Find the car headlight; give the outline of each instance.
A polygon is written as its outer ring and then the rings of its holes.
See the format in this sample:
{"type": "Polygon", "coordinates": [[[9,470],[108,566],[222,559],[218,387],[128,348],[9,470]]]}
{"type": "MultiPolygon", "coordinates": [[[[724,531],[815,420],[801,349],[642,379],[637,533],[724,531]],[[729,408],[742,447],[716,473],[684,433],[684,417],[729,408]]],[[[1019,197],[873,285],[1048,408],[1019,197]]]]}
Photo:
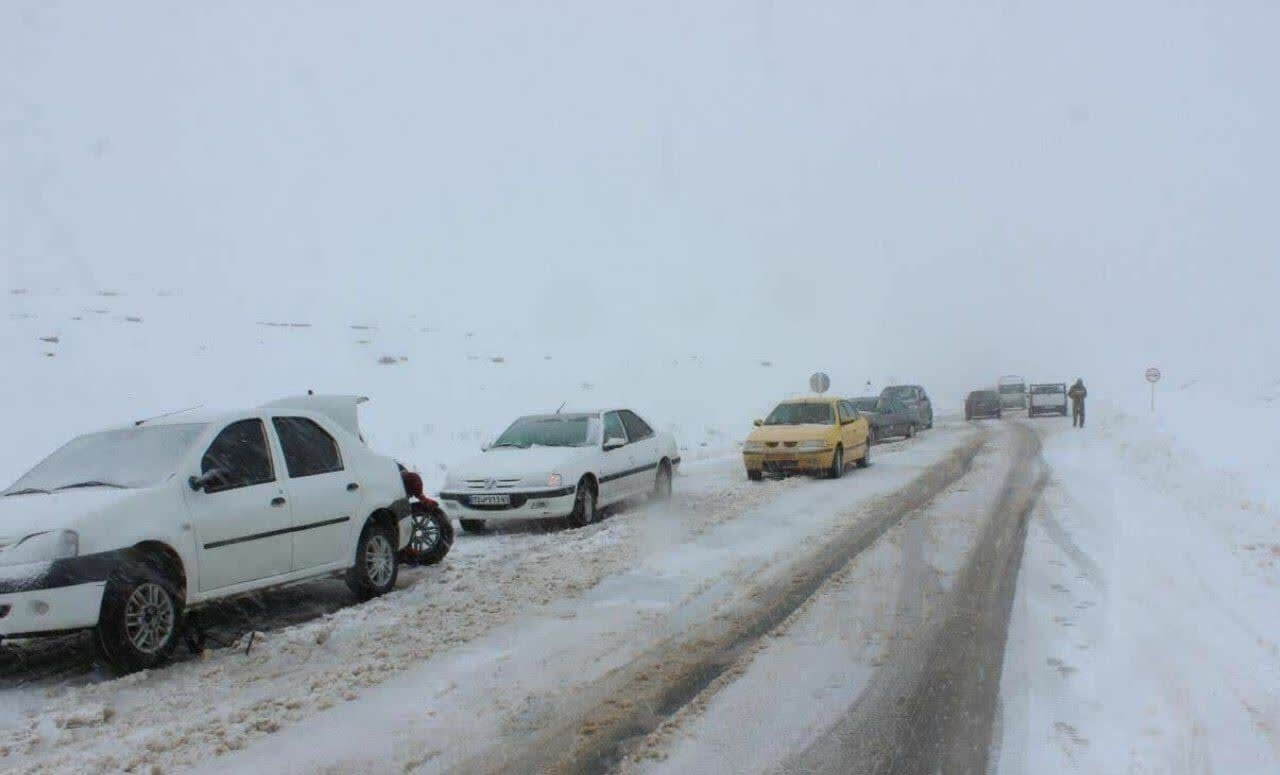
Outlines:
{"type": "Polygon", "coordinates": [[[765,444],[760,441],[749,441],[744,442],[743,450],[749,452],[762,452],[765,448],[765,444]]]}
{"type": "Polygon", "coordinates": [[[563,480],[561,475],[557,473],[551,473],[547,479],[547,487],[561,487],[563,480]]]}
{"type": "Polygon", "coordinates": [[[70,530],[53,530],[28,535],[15,544],[0,552],[0,566],[11,566],[42,562],[50,562],[54,560],[77,556],[79,552],[79,537],[77,532],[70,530]]]}
{"type": "Polygon", "coordinates": [[[810,440],[808,441],[801,441],[797,446],[798,449],[808,451],[824,450],[829,446],[825,440],[810,440]]]}

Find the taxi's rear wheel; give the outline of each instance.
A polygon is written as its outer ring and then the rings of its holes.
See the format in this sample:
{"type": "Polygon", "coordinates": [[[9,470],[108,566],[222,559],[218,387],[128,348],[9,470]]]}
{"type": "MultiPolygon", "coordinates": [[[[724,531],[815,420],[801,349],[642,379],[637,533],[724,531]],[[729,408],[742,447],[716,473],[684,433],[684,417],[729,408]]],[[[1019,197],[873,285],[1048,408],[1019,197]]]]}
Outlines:
{"type": "Polygon", "coordinates": [[[842,477],[844,470],[844,462],[842,446],[837,446],[833,456],[831,466],[828,472],[828,478],[837,479],[842,477]]]}
{"type": "Polygon", "coordinates": [[[856,466],[859,468],[867,468],[871,463],[871,446],[870,439],[869,437],[864,455],[856,461],[856,466]]]}

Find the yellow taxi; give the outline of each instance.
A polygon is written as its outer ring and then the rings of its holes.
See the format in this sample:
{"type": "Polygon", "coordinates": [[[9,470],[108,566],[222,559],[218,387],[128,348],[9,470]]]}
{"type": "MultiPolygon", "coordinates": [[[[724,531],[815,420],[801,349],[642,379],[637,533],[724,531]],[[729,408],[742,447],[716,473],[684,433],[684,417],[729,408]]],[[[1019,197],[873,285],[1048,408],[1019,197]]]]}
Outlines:
{"type": "Polygon", "coordinates": [[[832,397],[818,396],[785,400],[778,404],[765,419],[755,421],[756,427],[744,443],[743,456],[748,478],[754,481],[760,480],[765,473],[789,473],[804,472],[824,474],[831,478],[839,478],[851,460],[859,467],[869,466],[871,458],[869,421],[861,416],[848,400],[832,397]]]}

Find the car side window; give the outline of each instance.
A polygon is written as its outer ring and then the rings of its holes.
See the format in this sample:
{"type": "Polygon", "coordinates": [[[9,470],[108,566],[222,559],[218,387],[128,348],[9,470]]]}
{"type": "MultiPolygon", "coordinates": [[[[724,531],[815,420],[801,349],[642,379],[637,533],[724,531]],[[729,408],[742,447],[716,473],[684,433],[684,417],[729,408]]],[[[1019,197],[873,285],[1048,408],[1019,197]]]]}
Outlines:
{"type": "Polygon", "coordinates": [[[623,423],[619,417],[617,412],[609,412],[604,415],[604,442],[616,438],[626,440],[627,438],[623,423]]]}
{"type": "Polygon", "coordinates": [[[856,414],[851,406],[846,402],[842,401],[838,403],[838,409],[841,423],[847,423],[856,419],[856,414]]]}
{"type": "Polygon", "coordinates": [[[636,441],[654,436],[653,429],[633,412],[629,410],[621,410],[619,414],[628,436],[631,441],[636,441]]]}
{"type": "Polygon", "coordinates": [[[305,417],[273,417],[272,421],[281,442],[289,478],[299,478],[344,470],[340,450],[335,439],[317,423],[305,417]]]}
{"type": "Polygon", "coordinates": [[[207,474],[216,469],[221,472],[221,477],[206,488],[206,492],[216,492],[272,482],[275,478],[271,457],[266,438],[265,426],[260,419],[246,419],[231,423],[219,433],[203,455],[201,463],[201,474],[207,474]]]}

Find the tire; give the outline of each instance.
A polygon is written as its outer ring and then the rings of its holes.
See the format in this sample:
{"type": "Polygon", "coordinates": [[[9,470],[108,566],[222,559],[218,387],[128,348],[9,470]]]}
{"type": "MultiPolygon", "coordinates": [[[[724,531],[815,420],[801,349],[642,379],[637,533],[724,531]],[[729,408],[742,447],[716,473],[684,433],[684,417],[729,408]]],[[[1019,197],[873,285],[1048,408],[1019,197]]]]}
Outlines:
{"type": "Polygon", "coordinates": [[[856,466],[859,468],[868,468],[871,464],[871,444],[868,442],[864,455],[856,461],[856,466]]]}
{"type": "Polygon", "coordinates": [[[414,502],[412,506],[411,524],[412,530],[409,543],[401,552],[401,561],[406,564],[427,566],[439,563],[448,553],[454,540],[454,531],[451,522],[439,507],[430,508],[425,504],[414,502]]]}
{"type": "Polygon", "coordinates": [[[871,444],[875,444],[879,443],[879,434],[877,429],[873,427],[870,431],[868,437],[871,444]]]}
{"type": "Polygon", "coordinates": [[[365,526],[357,543],[354,564],[347,570],[346,583],[352,592],[362,599],[369,599],[385,594],[394,588],[399,571],[398,536],[394,529],[382,523],[370,521],[365,526]]]}
{"type": "Polygon", "coordinates": [[[597,494],[589,479],[584,478],[578,483],[574,509],[567,518],[568,523],[571,527],[580,528],[588,525],[597,520],[597,494]]]}
{"type": "Polygon", "coordinates": [[[838,479],[842,477],[844,472],[844,467],[843,448],[839,444],[834,451],[831,466],[827,473],[829,479],[838,479]]]}
{"type": "Polygon", "coordinates": [[[965,415],[965,419],[966,421],[970,421],[973,419],[972,418],[971,414],[967,411],[966,411],[965,415]]]}
{"type": "Polygon", "coordinates": [[[655,500],[664,502],[670,500],[672,496],[672,471],[670,463],[664,460],[659,463],[657,471],[652,498],[655,500]]]}
{"type": "Polygon", "coordinates": [[[910,439],[914,437],[916,433],[916,424],[909,424],[908,426],[905,438],[910,439]]]}
{"type": "Polygon", "coordinates": [[[180,638],[183,621],[183,603],[172,580],[159,570],[143,562],[113,571],[107,582],[100,611],[98,626],[94,630],[94,644],[100,660],[113,670],[122,674],[155,668],[167,662],[180,638]]]}
{"type": "Polygon", "coordinates": [[[747,476],[749,481],[758,482],[763,480],[763,471],[757,471],[747,470],[747,476]]]}

